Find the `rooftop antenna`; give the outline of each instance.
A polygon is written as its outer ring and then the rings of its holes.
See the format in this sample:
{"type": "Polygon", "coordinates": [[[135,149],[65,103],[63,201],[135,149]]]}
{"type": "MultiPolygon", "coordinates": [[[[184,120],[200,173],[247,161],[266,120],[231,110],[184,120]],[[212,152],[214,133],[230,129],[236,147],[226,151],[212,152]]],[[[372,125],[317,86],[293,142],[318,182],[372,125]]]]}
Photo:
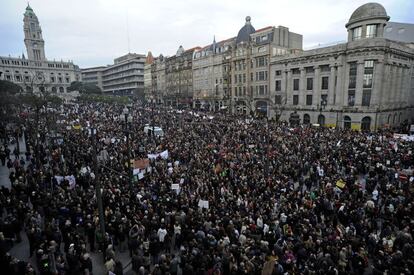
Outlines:
{"type": "Polygon", "coordinates": [[[126,9],[126,21],[127,33],[128,53],[130,53],[130,43],[129,28],[129,22],[128,9],[126,9]]]}

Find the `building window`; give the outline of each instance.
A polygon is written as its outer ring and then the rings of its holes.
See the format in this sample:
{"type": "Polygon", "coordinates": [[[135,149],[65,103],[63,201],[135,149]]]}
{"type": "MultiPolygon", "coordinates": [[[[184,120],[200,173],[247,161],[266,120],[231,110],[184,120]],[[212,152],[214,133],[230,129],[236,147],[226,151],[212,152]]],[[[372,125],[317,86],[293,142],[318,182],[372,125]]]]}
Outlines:
{"type": "Polygon", "coordinates": [[[67,84],[68,83],[70,82],[70,78],[68,77],[65,78],[67,84]]]}
{"type": "Polygon", "coordinates": [[[260,71],[262,72],[257,72],[256,75],[256,81],[263,81],[267,80],[267,71],[260,71]]]}
{"type": "Polygon", "coordinates": [[[348,106],[354,106],[355,104],[355,90],[348,90],[348,106]]]}
{"type": "Polygon", "coordinates": [[[372,38],[377,37],[377,25],[375,24],[371,24],[373,25],[367,25],[366,28],[366,38],[372,38]]]}
{"type": "Polygon", "coordinates": [[[52,83],[56,82],[55,81],[55,77],[52,77],[50,78],[52,83]]]}
{"type": "Polygon", "coordinates": [[[293,75],[297,75],[300,74],[300,69],[298,68],[294,68],[296,69],[292,69],[292,73],[293,75]]]}
{"type": "Polygon", "coordinates": [[[363,90],[362,99],[362,106],[370,106],[371,93],[371,89],[365,89],[363,90]]]}
{"type": "Polygon", "coordinates": [[[307,78],[307,88],[308,92],[309,90],[313,90],[313,78],[307,78]]]}
{"type": "Polygon", "coordinates": [[[307,67],[305,68],[306,74],[309,74],[314,73],[314,68],[312,67],[307,67]]]}
{"type": "Polygon", "coordinates": [[[299,89],[299,79],[293,79],[293,89],[294,91],[298,91],[299,89]]]}
{"type": "Polygon", "coordinates": [[[276,72],[275,70],[275,76],[280,76],[281,74],[281,70],[277,70],[276,72]]]}
{"type": "Polygon", "coordinates": [[[355,62],[353,62],[348,65],[350,66],[349,73],[349,83],[348,88],[354,89],[356,86],[357,67],[357,63],[355,62]]]}
{"type": "Polygon", "coordinates": [[[62,77],[59,77],[58,80],[59,83],[62,83],[62,77]]]}
{"type": "Polygon", "coordinates": [[[259,91],[259,95],[266,95],[267,93],[267,85],[259,85],[258,87],[259,91]]]}
{"type": "Polygon", "coordinates": [[[246,74],[243,74],[243,83],[246,83],[246,74]]]}
{"type": "Polygon", "coordinates": [[[281,80],[276,80],[275,83],[275,91],[281,91],[281,80]]]}
{"type": "Polygon", "coordinates": [[[266,58],[262,56],[263,57],[260,57],[256,58],[256,67],[263,67],[267,65],[267,60],[266,58]]]}
{"type": "Polygon", "coordinates": [[[330,72],[330,66],[328,65],[321,65],[320,67],[320,71],[323,72],[330,72]]]}
{"type": "Polygon", "coordinates": [[[275,95],[275,103],[276,105],[280,105],[282,100],[281,95],[275,95]]]}
{"type": "Polygon", "coordinates": [[[327,94],[323,94],[322,96],[321,94],[321,105],[322,105],[326,106],[328,101],[327,102],[328,98],[328,95],[327,94]]]}
{"type": "Polygon", "coordinates": [[[327,90],[329,87],[329,77],[322,77],[321,85],[321,89],[323,90],[327,90]]]}
{"type": "Polygon", "coordinates": [[[352,32],[352,41],[360,40],[362,37],[362,27],[357,27],[353,29],[352,32]]]}
{"type": "Polygon", "coordinates": [[[293,95],[293,105],[298,105],[299,101],[299,95],[293,95]]]}
{"type": "Polygon", "coordinates": [[[363,81],[363,87],[366,88],[371,88],[372,86],[372,79],[373,75],[371,74],[364,74],[363,81]]]}
{"type": "Polygon", "coordinates": [[[306,105],[312,105],[312,95],[307,95],[306,98],[306,105]]]}

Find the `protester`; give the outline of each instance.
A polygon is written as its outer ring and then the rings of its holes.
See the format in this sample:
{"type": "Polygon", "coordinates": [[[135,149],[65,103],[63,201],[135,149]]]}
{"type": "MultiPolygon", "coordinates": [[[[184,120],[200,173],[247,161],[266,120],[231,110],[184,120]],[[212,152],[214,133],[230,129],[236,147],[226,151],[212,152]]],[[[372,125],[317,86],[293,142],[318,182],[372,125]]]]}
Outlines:
{"type": "MultiPolygon", "coordinates": [[[[49,142],[46,137],[37,138],[35,120],[28,120],[25,133],[31,157],[24,164],[14,163],[10,169],[13,173],[11,191],[1,190],[1,204],[10,219],[17,220],[15,229],[24,227],[30,243],[30,251],[47,270],[42,273],[53,271],[62,274],[92,274],[94,269],[88,253],[102,251],[106,273],[123,274],[123,267],[118,255],[128,247],[134,271],[138,274],[260,274],[298,273],[303,274],[361,274],[368,270],[378,274],[410,274],[414,269],[413,232],[414,228],[413,143],[395,138],[390,130],[368,133],[337,129],[302,127],[291,128],[285,124],[260,119],[246,120],[223,114],[207,114],[191,112],[176,112],[171,109],[156,109],[154,113],[148,108],[136,106],[129,108],[134,122],[126,127],[120,115],[124,106],[97,103],[64,106],[60,121],[67,122],[55,130],[62,134],[63,142],[49,142]],[[105,233],[101,232],[95,187],[97,178],[102,188],[105,233]],[[128,156],[137,160],[149,158],[148,167],[140,167],[131,183],[128,167],[128,156]],[[144,125],[153,123],[165,131],[164,137],[149,136],[143,131],[144,125]],[[94,147],[100,157],[98,170],[94,169],[94,147]],[[91,127],[98,129],[95,136],[91,127]]],[[[1,228],[4,233],[8,232],[5,219],[1,228]]],[[[46,122],[39,121],[40,127],[46,122]]]]}

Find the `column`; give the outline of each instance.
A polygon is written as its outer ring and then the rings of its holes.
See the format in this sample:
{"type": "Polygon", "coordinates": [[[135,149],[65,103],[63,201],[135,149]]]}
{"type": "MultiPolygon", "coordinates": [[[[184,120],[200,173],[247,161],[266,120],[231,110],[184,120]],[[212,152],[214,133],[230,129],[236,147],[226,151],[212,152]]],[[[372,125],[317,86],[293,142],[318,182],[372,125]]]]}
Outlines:
{"type": "Polygon", "coordinates": [[[363,81],[364,71],[364,61],[358,61],[357,66],[357,77],[356,81],[355,98],[355,106],[361,106],[362,102],[363,81]]]}
{"type": "Polygon", "coordinates": [[[337,69],[337,75],[336,96],[336,103],[335,105],[342,109],[342,107],[346,105],[345,103],[347,99],[347,92],[349,80],[349,75],[348,70],[349,72],[349,67],[348,63],[344,62],[344,65],[338,64],[337,69]]]}
{"type": "Polygon", "coordinates": [[[315,66],[314,69],[313,89],[314,93],[313,94],[313,104],[311,105],[316,105],[316,106],[321,104],[321,96],[320,77],[320,70],[319,66],[315,66]]]}
{"type": "Polygon", "coordinates": [[[407,67],[403,67],[402,74],[402,88],[401,93],[402,93],[401,97],[402,99],[401,103],[401,107],[406,107],[408,104],[409,106],[409,100],[410,100],[408,96],[409,93],[408,93],[410,77],[411,75],[409,70],[407,67]]]}
{"type": "MultiPolygon", "coordinates": [[[[336,70],[337,70],[336,66],[332,65],[330,65],[330,71],[328,93],[328,106],[332,106],[335,104],[334,100],[334,96],[336,91],[335,80],[336,70]]],[[[338,100],[337,98],[336,100],[338,100]]]]}
{"type": "Polygon", "coordinates": [[[283,76],[281,85],[282,85],[281,89],[282,93],[282,103],[283,105],[285,101],[287,106],[288,104],[290,107],[293,103],[292,96],[293,93],[292,92],[292,74],[291,70],[287,70],[283,72],[283,76]],[[283,93],[284,90],[284,95],[283,93]]]}
{"type": "Polygon", "coordinates": [[[394,108],[395,103],[396,99],[395,101],[396,95],[395,97],[396,91],[396,84],[395,69],[396,69],[394,65],[390,63],[389,66],[389,78],[390,80],[388,93],[388,103],[390,108],[394,108]]]}
{"type": "Polygon", "coordinates": [[[383,91],[383,95],[380,103],[383,109],[384,108],[385,109],[389,107],[391,103],[391,91],[392,87],[391,70],[391,65],[388,63],[384,63],[384,70],[383,68],[385,78],[383,79],[384,85],[382,89],[383,91]]]}
{"type": "Polygon", "coordinates": [[[301,106],[305,106],[306,83],[305,70],[304,68],[301,68],[300,71],[299,89],[299,105],[301,106]]]}
{"type": "Polygon", "coordinates": [[[397,105],[396,107],[400,108],[403,104],[403,95],[402,97],[403,90],[404,72],[404,70],[402,66],[398,66],[400,67],[397,67],[396,76],[398,82],[397,83],[397,105]]]}
{"type": "Polygon", "coordinates": [[[383,61],[377,61],[374,66],[373,79],[373,85],[371,95],[371,101],[370,105],[373,108],[379,107],[380,109],[383,100],[384,92],[386,85],[386,77],[383,77],[384,67],[383,61]]]}

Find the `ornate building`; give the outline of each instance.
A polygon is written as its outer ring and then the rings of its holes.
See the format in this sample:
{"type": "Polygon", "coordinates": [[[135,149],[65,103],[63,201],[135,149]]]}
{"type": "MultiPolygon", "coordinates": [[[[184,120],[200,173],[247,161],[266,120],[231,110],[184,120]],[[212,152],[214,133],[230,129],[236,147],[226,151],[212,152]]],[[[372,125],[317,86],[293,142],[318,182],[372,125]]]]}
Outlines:
{"type": "Polygon", "coordinates": [[[151,93],[155,96],[157,104],[164,104],[164,99],[167,95],[166,90],[166,80],[165,59],[164,57],[161,53],[160,56],[154,59],[154,61],[151,66],[151,93]]]}
{"type": "Polygon", "coordinates": [[[270,92],[275,104],[268,111],[268,116],[281,115],[281,119],[288,120],[292,115],[299,116],[303,124],[316,123],[327,126],[367,130],[373,130],[386,125],[398,125],[406,120],[412,121],[414,114],[414,72],[413,68],[414,52],[411,42],[394,41],[384,38],[384,30],[390,17],[388,16],[384,7],[376,3],[368,3],[356,9],[345,26],[348,33],[348,42],[341,44],[288,55],[271,58],[269,74],[271,78],[270,92]]]}
{"type": "Polygon", "coordinates": [[[167,106],[176,106],[181,107],[188,106],[192,106],[193,94],[193,88],[192,65],[193,55],[194,51],[199,49],[199,47],[192,48],[188,50],[184,50],[184,49],[181,45],[177,51],[176,55],[169,57],[165,58],[166,93],[163,98],[164,102],[167,106]]]}
{"type": "Polygon", "coordinates": [[[154,61],[153,55],[152,54],[150,50],[147,55],[144,67],[144,94],[146,99],[150,99],[150,97],[152,94],[152,77],[151,70],[152,64],[154,61]]]}
{"type": "Polygon", "coordinates": [[[64,93],[73,81],[78,81],[82,78],[79,68],[71,62],[57,61],[51,61],[46,59],[45,50],[45,43],[39,21],[32,8],[28,5],[24,14],[24,24],[23,28],[25,37],[24,41],[27,52],[27,59],[24,54],[17,58],[0,56],[0,79],[11,81],[21,86],[25,91],[30,92],[46,91],[56,93],[64,93]]]}
{"type": "Polygon", "coordinates": [[[288,28],[280,26],[276,28],[271,26],[257,30],[252,26],[250,17],[248,16],[244,25],[235,37],[216,43],[214,38],[213,43],[195,52],[193,60],[194,100],[194,107],[217,111],[221,109],[229,109],[231,113],[247,114],[258,111],[267,112],[268,107],[273,104],[270,92],[269,62],[271,57],[302,51],[302,35],[290,32],[288,28]]]}

